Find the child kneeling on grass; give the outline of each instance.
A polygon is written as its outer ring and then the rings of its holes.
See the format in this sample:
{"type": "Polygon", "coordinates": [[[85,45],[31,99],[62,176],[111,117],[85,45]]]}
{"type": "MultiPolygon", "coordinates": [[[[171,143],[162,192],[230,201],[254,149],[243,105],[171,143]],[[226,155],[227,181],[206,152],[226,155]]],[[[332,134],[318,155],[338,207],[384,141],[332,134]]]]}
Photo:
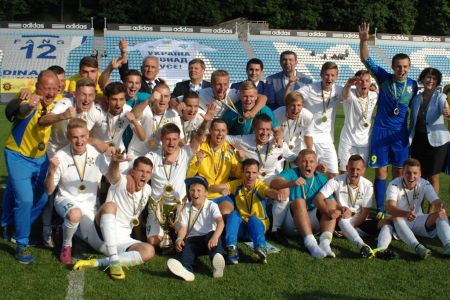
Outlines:
{"type": "Polygon", "coordinates": [[[235,180],[228,183],[211,187],[214,192],[219,192],[225,195],[229,195],[235,201],[235,210],[227,216],[226,232],[225,237],[227,253],[227,261],[232,264],[238,264],[238,252],[237,247],[238,237],[244,241],[253,241],[254,253],[260,262],[267,263],[267,247],[264,234],[269,227],[269,219],[267,215],[266,208],[267,198],[273,199],[279,201],[285,200],[287,196],[278,191],[270,188],[263,182],[257,179],[259,172],[259,164],[257,160],[253,159],[247,159],[242,163],[243,173],[243,179],[235,180]]]}
{"type": "Polygon", "coordinates": [[[172,258],[168,260],[167,265],[171,272],[187,281],[192,281],[196,278],[193,272],[193,267],[198,256],[209,251],[209,256],[211,260],[213,269],[213,277],[218,278],[223,277],[223,272],[225,265],[225,261],[222,255],[223,250],[220,237],[224,228],[224,222],[221,214],[218,205],[212,201],[207,200],[208,188],[208,183],[205,178],[198,176],[185,179],[185,181],[188,191],[190,202],[183,208],[178,226],[178,235],[176,241],[176,250],[181,253],[181,261],[172,258]]]}

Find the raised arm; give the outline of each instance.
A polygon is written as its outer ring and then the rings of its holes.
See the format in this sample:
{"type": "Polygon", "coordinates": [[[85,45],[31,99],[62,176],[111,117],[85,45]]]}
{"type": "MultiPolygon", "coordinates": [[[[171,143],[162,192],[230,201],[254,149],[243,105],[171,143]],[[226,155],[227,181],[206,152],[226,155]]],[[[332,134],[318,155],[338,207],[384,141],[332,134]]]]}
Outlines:
{"type": "Polygon", "coordinates": [[[101,89],[104,90],[105,87],[111,82],[110,77],[110,76],[114,69],[117,69],[121,67],[123,63],[122,58],[123,57],[118,57],[120,58],[116,58],[112,59],[112,60],[108,66],[101,74],[99,78],[98,83],[101,89]]]}
{"type": "Polygon", "coordinates": [[[121,162],[129,161],[125,158],[125,150],[122,151],[118,150],[112,155],[111,156],[111,161],[109,165],[108,171],[106,175],[106,177],[111,184],[113,185],[117,184],[120,180],[121,179],[121,175],[119,166],[121,162]]]}
{"type": "Polygon", "coordinates": [[[148,106],[151,106],[153,103],[161,98],[161,93],[155,90],[154,90],[149,98],[145,101],[143,101],[137,105],[134,106],[131,112],[134,114],[137,120],[140,120],[142,117],[144,109],[148,106]]]}
{"type": "Polygon", "coordinates": [[[359,27],[360,50],[360,58],[362,62],[365,62],[369,57],[368,45],[367,43],[370,37],[369,31],[370,29],[370,24],[368,23],[363,22],[359,27]]]}
{"type": "Polygon", "coordinates": [[[48,113],[40,118],[38,122],[40,126],[49,126],[61,121],[71,119],[76,117],[76,109],[73,107],[68,107],[66,111],[62,113],[58,114],[52,113],[53,112],[48,113]]]}
{"type": "Polygon", "coordinates": [[[121,80],[124,81],[125,74],[128,70],[128,62],[127,51],[128,43],[126,39],[122,38],[120,42],[119,43],[119,48],[121,53],[122,63],[120,67],[119,68],[119,72],[121,80]]]}
{"type": "Polygon", "coordinates": [[[342,97],[344,101],[348,99],[350,96],[351,91],[351,87],[356,84],[360,81],[360,77],[354,76],[356,77],[349,78],[344,87],[342,93],[342,97]]]}
{"type": "Polygon", "coordinates": [[[216,105],[213,103],[209,105],[208,106],[207,111],[203,117],[203,121],[199,128],[195,132],[191,139],[190,146],[193,153],[197,153],[199,147],[205,137],[207,132],[207,128],[209,123],[212,119],[214,115],[216,109],[216,105]]]}
{"type": "Polygon", "coordinates": [[[293,87],[294,87],[296,82],[298,81],[298,76],[297,78],[296,74],[292,74],[289,78],[288,84],[286,86],[284,96],[283,100],[284,99],[285,99],[290,92],[291,94],[293,87]]]}
{"type": "Polygon", "coordinates": [[[131,112],[127,112],[125,115],[128,120],[132,125],[132,129],[134,133],[141,141],[145,141],[146,137],[146,132],[142,125],[140,123],[135,117],[135,115],[131,112]]]}

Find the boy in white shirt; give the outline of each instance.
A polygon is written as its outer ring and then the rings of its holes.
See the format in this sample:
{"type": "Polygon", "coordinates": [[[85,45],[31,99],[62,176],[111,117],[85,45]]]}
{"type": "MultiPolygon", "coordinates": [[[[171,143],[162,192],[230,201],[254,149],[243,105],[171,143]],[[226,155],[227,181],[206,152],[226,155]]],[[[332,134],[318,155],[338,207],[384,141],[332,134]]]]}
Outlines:
{"type": "Polygon", "coordinates": [[[176,250],[181,253],[181,262],[175,259],[168,259],[167,266],[171,272],[187,281],[193,281],[195,277],[193,270],[194,263],[198,256],[205,252],[209,252],[209,256],[213,267],[213,277],[218,278],[223,277],[223,272],[225,265],[225,261],[222,255],[222,245],[220,237],[224,228],[224,222],[218,206],[214,201],[207,201],[208,183],[204,177],[196,176],[185,180],[186,186],[189,192],[190,202],[183,208],[178,226],[178,235],[176,241],[176,250]]]}
{"type": "Polygon", "coordinates": [[[88,242],[91,247],[107,256],[107,258],[100,259],[80,260],[73,267],[74,270],[109,266],[110,276],[114,279],[121,280],[125,279],[125,275],[123,271],[122,266],[128,267],[142,264],[152,258],[155,252],[152,245],[134,239],[130,237],[133,227],[138,226],[139,222],[139,216],[145,208],[151,192],[151,188],[147,183],[151,176],[152,168],[152,163],[147,157],[139,157],[134,161],[133,166],[129,173],[135,184],[135,192],[130,194],[126,189],[127,181],[127,177],[119,172],[119,163],[124,160],[124,152],[118,152],[112,156],[112,160],[108,172],[107,176],[111,184],[106,201],[99,209],[96,215],[95,221],[95,225],[90,228],[88,236],[88,242]]]}
{"type": "Polygon", "coordinates": [[[60,256],[60,261],[64,264],[72,264],[72,259],[71,255],[72,239],[80,224],[80,232],[83,239],[86,239],[89,228],[93,223],[96,209],[97,191],[103,173],[106,174],[108,166],[105,157],[98,152],[95,148],[87,143],[89,136],[89,132],[85,121],[81,119],[75,118],[69,122],[67,129],[67,133],[70,144],[57,152],[54,157],[50,159],[50,164],[45,185],[47,194],[51,195],[54,191],[56,186],[58,186],[58,190],[55,197],[55,208],[57,213],[64,219],[63,228],[63,243],[60,256]]]}
{"type": "Polygon", "coordinates": [[[403,176],[397,178],[391,181],[386,192],[387,206],[387,212],[392,216],[396,232],[401,240],[414,249],[417,254],[423,259],[427,258],[432,252],[418,241],[415,235],[429,238],[433,238],[437,235],[441,241],[444,247],[444,256],[450,256],[450,228],[446,210],[442,201],[440,200],[433,187],[429,182],[421,177],[421,166],[418,160],[411,158],[406,160],[403,166],[403,176]],[[422,210],[422,204],[424,200],[430,202],[430,214],[425,214],[422,210]]]}

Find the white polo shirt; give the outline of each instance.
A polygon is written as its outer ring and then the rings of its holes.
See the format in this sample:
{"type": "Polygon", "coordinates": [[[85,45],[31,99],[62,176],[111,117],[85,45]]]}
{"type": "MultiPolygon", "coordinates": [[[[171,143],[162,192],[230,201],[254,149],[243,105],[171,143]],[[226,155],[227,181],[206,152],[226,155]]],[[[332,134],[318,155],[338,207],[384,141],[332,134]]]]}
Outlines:
{"type": "Polygon", "coordinates": [[[336,114],[341,98],[343,87],[335,84],[333,86],[331,92],[326,92],[322,93],[322,83],[319,81],[304,86],[297,91],[301,93],[304,98],[304,105],[313,115],[312,135],[314,139],[314,143],[333,143],[334,139],[334,127],[336,114]],[[324,105],[327,111],[324,114],[324,105]],[[326,121],[321,120],[326,116],[326,121]]]}
{"type": "Polygon", "coordinates": [[[257,147],[255,134],[249,134],[251,135],[237,136],[226,136],[226,140],[235,148],[243,152],[246,158],[251,158],[257,160],[260,164],[258,179],[265,182],[266,184],[270,184],[271,180],[275,178],[283,169],[283,164],[285,160],[290,162],[296,159],[297,155],[289,149],[288,145],[284,141],[283,147],[279,148],[275,145],[273,136],[271,137],[268,144],[257,147]]]}
{"type": "Polygon", "coordinates": [[[199,236],[205,235],[212,231],[216,231],[216,223],[215,219],[222,216],[218,206],[215,202],[205,199],[204,205],[199,214],[197,213],[199,212],[192,204],[190,201],[183,209],[181,213],[180,220],[180,224],[188,230],[186,238],[190,237],[199,236]],[[197,215],[198,214],[198,218],[195,218],[197,215]],[[190,221],[191,225],[188,225],[190,221]],[[188,227],[192,226],[192,228],[188,227]]]}
{"type": "MultiPolygon", "coordinates": [[[[62,120],[52,125],[50,138],[49,143],[47,149],[47,153],[50,158],[54,156],[56,152],[63,147],[69,144],[66,134],[67,134],[67,126],[70,120],[62,120]]],[[[101,126],[103,117],[102,116],[102,110],[94,105],[92,105],[91,109],[86,112],[77,113],[76,117],[80,118],[86,121],[89,132],[94,126],[101,126]]],[[[56,104],[52,111],[53,114],[62,114],[70,107],[76,108],[76,102],[74,98],[64,98],[56,104]]]]}
{"type": "Polygon", "coordinates": [[[55,199],[55,204],[65,199],[69,199],[78,203],[86,204],[94,209],[97,197],[97,192],[102,175],[107,173],[109,163],[104,155],[99,153],[94,147],[88,144],[86,152],[81,155],[71,155],[71,146],[69,145],[56,152],[55,156],[59,159],[59,165],[56,170],[54,177],[54,182],[55,186],[58,185],[57,193],[55,199]],[[85,189],[80,191],[80,185],[84,185],[85,189]],[[74,161],[77,163],[79,170],[78,172],[74,161]],[[83,181],[81,183],[80,176],[83,177],[83,181]],[[84,178],[83,176],[83,168],[84,170],[84,178]]]}
{"type": "Polygon", "coordinates": [[[200,108],[206,111],[208,105],[214,102],[216,105],[216,112],[214,118],[221,118],[226,110],[231,106],[235,104],[239,99],[239,91],[235,89],[228,89],[224,100],[219,100],[214,98],[213,89],[211,87],[200,90],[199,94],[200,100],[200,108]]]}
{"type": "Polygon", "coordinates": [[[371,182],[367,179],[363,177],[360,177],[358,187],[354,188],[347,184],[347,174],[342,174],[331,179],[324,185],[320,191],[327,199],[330,195],[334,195],[337,201],[340,206],[349,208],[353,213],[358,213],[361,208],[371,208],[372,204],[373,186],[371,182]]]}
{"type": "Polygon", "coordinates": [[[131,107],[129,105],[125,104],[120,114],[116,116],[113,116],[107,112],[102,111],[102,121],[101,126],[95,126],[92,130],[92,137],[103,141],[107,143],[113,143],[116,148],[125,149],[122,139],[123,134],[126,129],[130,124],[128,120],[125,115],[126,113],[131,111],[131,107]]]}
{"type": "Polygon", "coordinates": [[[176,161],[171,165],[163,165],[162,148],[159,147],[145,155],[147,157],[152,161],[153,167],[151,183],[152,193],[152,199],[157,200],[163,195],[165,186],[169,184],[173,186],[175,198],[182,199],[186,196],[186,186],[184,182],[189,164],[194,155],[189,144],[185,146],[181,147],[176,161]]]}
{"type": "Polygon", "coordinates": [[[134,134],[129,144],[128,149],[128,155],[133,158],[145,155],[146,153],[150,152],[149,141],[153,139],[156,145],[160,145],[160,137],[161,129],[165,124],[172,123],[178,126],[181,132],[180,137],[182,138],[184,137],[181,123],[181,120],[177,111],[172,109],[168,109],[161,115],[155,115],[149,105],[143,110],[143,115],[140,121],[146,132],[147,138],[143,142],[134,134]]]}
{"type": "Polygon", "coordinates": [[[143,189],[132,194],[128,193],[126,186],[127,184],[127,176],[122,174],[120,180],[115,185],[111,185],[107,195],[106,202],[112,202],[117,205],[116,220],[121,233],[124,234],[130,235],[132,231],[131,221],[135,218],[137,219],[141,213],[146,207],[148,199],[151,194],[151,188],[147,183],[143,189]]]}
{"type": "Polygon", "coordinates": [[[185,144],[189,144],[192,133],[198,130],[198,129],[204,121],[203,116],[206,113],[200,107],[196,115],[193,119],[189,121],[185,121],[180,117],[181,122],[182,126],[182,131],[183,135],[182,139],[185,144]]]}
{"type": "Polygon", "coordinates": [[[279,125],[283,132],[283,136],[284,140],[289,146],[293,152],[297,153],[302,149],[306,148],[304,141],[305,136],[312,136],[313,114],[304,107],[299,114],[296,119],[291,119],[287,118],[286,110],[286,106],[281,106],[273,112],[276,119],[279,125]]]}
{"type": "Polygon", "coordinates": [[[430,203],[431,203],[439,199],[432,185],[425,179],[421,178],[416,182],[416,186],[414,189],[410,190],[403,186],[403,177],[398,177],[391,181],[387,189],[386,194],[386,200],[392,200],[397,202],[397,207],[405,211],[410,211],[413,207],[415,203],[416,207],[416,214],[424,214],[421,205],[424,199],[430,203]]]}
{"type": "Polygon", "coordinates": [[[368,98],[357,97],[356,92],[356,88],[352,89],[348,98],[343,101],[345,119],[343,127],[341,131],[340,141],[352,146],[363,147],[369,146],[369,142],[371,122],[372,115],[377,102],[378,96],[376,92],[369,91],[368,98]],[[364,127],[364,124],[368,124],[368,127],[364,127]]]}

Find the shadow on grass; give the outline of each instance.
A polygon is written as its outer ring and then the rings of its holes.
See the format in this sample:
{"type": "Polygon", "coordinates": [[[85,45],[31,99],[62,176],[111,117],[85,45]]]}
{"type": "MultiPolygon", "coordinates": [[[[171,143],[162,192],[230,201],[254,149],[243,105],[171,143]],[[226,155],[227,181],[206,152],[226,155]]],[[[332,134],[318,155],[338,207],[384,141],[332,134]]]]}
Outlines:
{"type": "Polygon", "coordinates": [[[1,242],[3,243],[0,243],[0,250],[1,252],[5,252],[13,256],[15,255],[15,244],[11,244],[4,242],[6,243],[1,242]]]}

